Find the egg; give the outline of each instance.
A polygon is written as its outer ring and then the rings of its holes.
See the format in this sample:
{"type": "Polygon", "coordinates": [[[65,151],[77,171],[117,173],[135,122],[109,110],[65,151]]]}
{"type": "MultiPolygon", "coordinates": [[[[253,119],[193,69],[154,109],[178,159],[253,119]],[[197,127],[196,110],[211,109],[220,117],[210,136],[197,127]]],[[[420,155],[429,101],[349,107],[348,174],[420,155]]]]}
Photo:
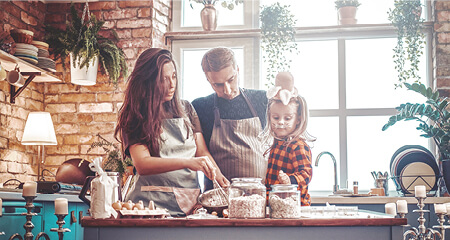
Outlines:
{"type": "Polygon", "coordinates": [[[143,210],[144,208],[143,201],[140,200],[139,202],[134,205],[133,209],[135,210],[135,209],[139,210],[143,210]]]}
{"type": "Polygon", "coordinates": [[[128,210],[132,210],[133,209],[133,205],[134,205],[132,201],[130,199],[129,201],[123,204],[122,207],[127,209],[128,210]]]}
{"type": "Polygon", "coordinates": [[[115,210],[121,210],[122,208],[122,202],[118,201],[117,201],[113,203],[112,206],[115,210]]]}

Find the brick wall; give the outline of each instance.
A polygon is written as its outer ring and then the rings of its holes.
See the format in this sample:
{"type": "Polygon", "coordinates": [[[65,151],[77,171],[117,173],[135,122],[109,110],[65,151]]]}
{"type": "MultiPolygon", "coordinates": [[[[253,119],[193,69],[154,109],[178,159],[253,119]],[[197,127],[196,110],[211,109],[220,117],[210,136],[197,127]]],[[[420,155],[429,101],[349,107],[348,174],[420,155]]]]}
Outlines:
{"type": "MultiPolygon", "coordinates": [[[[91,160],[97,156],[105,156],[103,150],[95,149],[87,155],[87,150],[92,142],[98,140],[95,136],[99,133],[108,140],[115,142],[113,135],[118,111],[123,100],[124,80],[120,81],[117,89],[109,83],[108,76],[103,75],[99,72],[96,86],[79,86],[71,84],[69,73],[61,83],[32,83],[16,100],[16,104],[9,104],[9,84],[5,81],[0,81],[0,183],[13,177],[22,180],[36,180],[37,166],[31,163],[38,160],[36,146],[24,146],[20,144],[27,115],[31,111],[46,111],[51,113],[58,141],[58,146],[46,146],[46,168],[55,173],[58,166],[67,159],[80,157],[91,160]]],[[[106,22],[104,26],[108,29],[115,29],[119,38],[118,46],[125,51],[130,73],[138,56],[146,49],[150,47],[164,47],[163,34],[168,31],[171,20],[171,0],[147,0],[145,1],[106,1],[89,3],[89,11],[99,19],[106,22]]],[[[12,28],[24,28],[38,32],[38,40],[43,38],[42,23],[50,24],[63,29],[70,14],[70,3],[45,3],[32,1],[24,2],[13,2],[0,2],[0,8],[6,10],[1,13],[0,29],[7,31],[12,28]],[[38,6],[39,11],[34,11],[32,6],[38,6]]],[[[82,11],[84,4],[76,3],[76,8],[82,11]]],[[[109,31],[105,30],[101,34],[107,35],[109,31]]],[[[61,71],[62,66],[58,64],[58,70],[61,71]]]]}
{"type": "Polygon", "coordinates": [[[436,80],[436,87],[440,89],[440,93],[450,98],[450,1],[446,0],[439,0],[435,2],[435,9],[434,16],[435,20],[434,29],[435,33],[434,34],[435,51],[434,66],[435,68],[434,73],[434,77],[436,80]]]}

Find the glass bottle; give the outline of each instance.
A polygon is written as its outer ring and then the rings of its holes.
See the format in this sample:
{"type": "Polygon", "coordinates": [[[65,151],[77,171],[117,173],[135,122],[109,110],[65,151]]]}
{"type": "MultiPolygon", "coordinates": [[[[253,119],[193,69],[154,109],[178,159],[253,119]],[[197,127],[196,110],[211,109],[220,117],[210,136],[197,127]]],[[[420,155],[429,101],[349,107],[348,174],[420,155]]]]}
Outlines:
{"type": "Polygon", "coordinates": [[[358,194],[358,181],[354,181],[353,184],[353,194],[356,194],[354,195],[358,194]]]}
{"type": "Polygon", "coordinates": [[[269,193],[270,218],[300,218],[301,204],[300,193],[297,189],[297,185],[284,184],[271,185],[272,190],[269,193]]]}
{"type": "Polygon", "coordinates": [[[266,202],[266,187],[262,183],[262,178],[233,178],[232,183],[229,189],[229,218],[265,218],[266,202]]]}

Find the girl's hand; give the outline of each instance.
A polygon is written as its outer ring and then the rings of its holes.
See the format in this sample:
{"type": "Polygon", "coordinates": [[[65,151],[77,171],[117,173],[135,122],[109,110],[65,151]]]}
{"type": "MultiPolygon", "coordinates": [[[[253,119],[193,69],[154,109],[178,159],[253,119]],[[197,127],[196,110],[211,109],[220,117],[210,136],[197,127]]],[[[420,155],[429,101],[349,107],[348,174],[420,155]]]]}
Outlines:
{"type": "Polygon", "coordinates": [[[281,184],[291,184],[291,182],[289,176],[281,170],[280,169],[278,176],[278,180],[280,183],[281,184]]]}
{"type": "Polygon", "coordinates": [[[207,156],[203,156],[199,157],[195,157],[190,159],[187,164],[187,168],[194,171],[202,171],[205,175],[207,177],[210,179],[212,179],[214,174],[215,174],[215,169],[216,169],[207,156]]]}

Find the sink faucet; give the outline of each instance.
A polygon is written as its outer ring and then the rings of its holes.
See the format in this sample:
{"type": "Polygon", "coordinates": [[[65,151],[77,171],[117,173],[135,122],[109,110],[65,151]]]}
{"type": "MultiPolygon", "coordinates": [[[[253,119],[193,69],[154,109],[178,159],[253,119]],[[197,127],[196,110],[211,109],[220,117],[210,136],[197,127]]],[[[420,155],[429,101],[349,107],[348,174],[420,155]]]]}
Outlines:
{"type": "Polygon", "coordinates": [[[324,152],[319,153],[315,161],[315,166],[317,167],[319,163],[319,159],[325,154],[330,155],[331,158],[333,162],[334,168],[334,180],[333,193],[337,193],[339,190],[338,180],[337,175],[337,167],[336,160],[332,153],[331,153],[327,151],[322,151],[324,152]]]}

